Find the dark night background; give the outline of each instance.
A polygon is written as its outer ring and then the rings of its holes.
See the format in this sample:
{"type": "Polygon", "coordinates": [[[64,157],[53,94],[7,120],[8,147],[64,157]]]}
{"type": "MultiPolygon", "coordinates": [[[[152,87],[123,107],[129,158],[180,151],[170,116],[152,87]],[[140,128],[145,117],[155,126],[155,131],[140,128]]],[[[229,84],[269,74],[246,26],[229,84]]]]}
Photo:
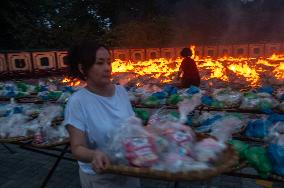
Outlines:
{"type": "Polygon", "coordinates": [[[75,43],[85,40],[92,40],[104,43],[112,47],[126,48],[133,47],[171,47],[190,43],[205,44],[224,43],[228,44],[233,43],[267,42],[280,42],[284,41],[284,0],[92,0],[7,0],[1,1],[0,12],[0,50],[52,49],[59,49],[66,48],[75,43]]]}

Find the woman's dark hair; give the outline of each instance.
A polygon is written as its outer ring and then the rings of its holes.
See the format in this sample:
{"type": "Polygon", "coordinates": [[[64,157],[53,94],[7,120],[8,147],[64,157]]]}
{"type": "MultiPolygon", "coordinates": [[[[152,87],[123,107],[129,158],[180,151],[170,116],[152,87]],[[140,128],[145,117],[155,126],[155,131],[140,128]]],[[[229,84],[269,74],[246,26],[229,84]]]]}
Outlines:
{"type": "Polygon", "coordinates": [[[192,52],[191,49],[187,48],[183,48],[181,52],[180,53],[181,56],[184,57],[188,57],[192,56],[192,52]]]}
{"type": "Polygon", "coordinates": [[[71,48],[68,52],[69,76],[73,78],[78,78],[84,80],[86,80],[87,73],[88,71],[96,61],[96,53],[98,49],[102,47],[108,50],[109,51],[107,47],[103,45],[90,42],[86,42],[75,45],[71,48]],[[81,64],[83,73],[80,72],[79,68],[79,64],[81,64]]]}

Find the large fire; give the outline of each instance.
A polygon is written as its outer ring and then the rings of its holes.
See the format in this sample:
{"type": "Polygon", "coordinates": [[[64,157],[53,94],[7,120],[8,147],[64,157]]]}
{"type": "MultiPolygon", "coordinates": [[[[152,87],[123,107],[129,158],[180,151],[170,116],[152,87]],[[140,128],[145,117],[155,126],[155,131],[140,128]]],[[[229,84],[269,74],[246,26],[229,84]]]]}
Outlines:
{"type": "MultiPolygon", "coordinates": [[[[200,58],[193,53],[192,59],[193,57],[197,64],[203,82],[206,82],[212,85],[213,81],[222,83],[220,85],[229,84],[237,84],[245,86],[256,87],[262,85],[269,84],[284,85],[284,56],[274,54],[268,58],[244,58],[224,57],[215,59],[209,58],[200,58]]],[[[140,86],[146,83],[169,83],[174,82],[182,60],[179,56],[178,58],[172,59],[168,59],[162,58],[136,62],[128,60],[129,61],[123,61],[117,58],[112,64],[112,68],[114,80],[123,84],[133,82],[136,86],[140,86]]],[[[71,80],[67,78],[64,78],[63,82],[67,82],[70,86],[76,86],[80,84],[80,80],[71,80]]],[[[191,48],[194,53],[194,45],[191,48]]]]}
{"type": "MultiPolygon", "coordinates": [[[[274,54],[268,58],[259,57],[261,58],[244,58],[224,57],[215,59],[209,58],[200,58],[196,56],[194,57],[200,72],[203,81],[218,80],[223,83],[232,84],[241,84],[245,86],[255,87],[267,84],[284,84],[284,56],[274,54]]],[[[120,77],[119,79],[123,80],[123,84],[129,81],[135,80],[137,82],[141,85],[145,82],[145,77],[157,79],[159,83],[168,83],[173,81],[181,63],[182,59],[178,57],[177,59],[167,59],[163,58],[157,59],[153,59],[146,61],[133,62],[131,61],[122,61],[118,59],[115,60],[112,65],[114,75],[126,73],[135,73],[135,75],[125,74],[128,76],[120,77]]]]}

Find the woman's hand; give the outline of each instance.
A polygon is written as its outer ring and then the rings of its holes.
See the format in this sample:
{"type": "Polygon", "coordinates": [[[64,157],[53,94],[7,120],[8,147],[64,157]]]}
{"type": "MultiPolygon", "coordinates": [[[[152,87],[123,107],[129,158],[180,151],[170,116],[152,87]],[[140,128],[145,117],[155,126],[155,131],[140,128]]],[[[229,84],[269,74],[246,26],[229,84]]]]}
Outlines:
{"type": "Polygon", "coordinates": [[[110,166],[110,162],[106,154],[103,152],[99,150],[95,150],[92,160],[92,166],[93,170],[97,173],[101,173],[109,164],[110,166]]]}

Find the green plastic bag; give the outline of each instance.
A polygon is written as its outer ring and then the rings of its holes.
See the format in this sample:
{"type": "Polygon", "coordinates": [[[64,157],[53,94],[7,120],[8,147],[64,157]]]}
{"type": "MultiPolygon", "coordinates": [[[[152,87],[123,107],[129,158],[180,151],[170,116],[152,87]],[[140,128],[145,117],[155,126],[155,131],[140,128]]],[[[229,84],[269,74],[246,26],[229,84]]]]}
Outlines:
{"type": "Polygon", "coordinates": [[[246,159],[246,151],[249,147],[249,145],[241,141],[237,140],[231,140],[230,142],[229,140],[229,145],[230,143],[237,152],[239,156],[240,160],[242,160],[246,159]]]}
{"type": "Polygon", "coordinates": [[[211,106],[215,108],[224,108],[224,103],[216,100],[213,100],[212,105],[211,106]]]}
{"type": "Polygon", "coordinates": [[[28,93],[24,92],[20,92],[22,91],[18,92],[17,91],[16,98],[19,98],[24,97],[28,95],[28,93]]]}
{"type": "Polygon", "coordinates": [[[40,86],[38,84],[34,89],[34,93],[39,93],[40,89],[40,86]]]}
{"type": "Polygon", "coordinates": [[[261,147],[251,147],[245,151],[246,158],[250,165],[252,165],[258,172],[261,178],[267,178],[270,174],[272,170],[272,165],[269,159],[265,148],[261,147]]]}
{"type": "Polygon", "coordinates": [[[255,93],[251,92],[246,92],[248,93],[244,93],[244,97],[248,99],[256,99],[257,97],[257,95],[255,93]]]}
{"type": "Polygon", "coordinates": [[[134,111],[137,117],[141,119],[142,119],[143,123],[146,123],[148,120],[150,115],[148,111],[141,109],[139,109],[135,108],[134,111]]]}
{"type": "Polygon", "coordinates": [[[160,105],[160,102],[158,98],[154,96],[151,96],[147,98],[143,100],[142,99],[142,104],[146,105],[147,106],[156,106],[160,105]]]}
{"type": "Polygon", "coordinates": [[[22,92],[27,92],[28,87],[25,83],[21,82],[18,82],[16,85],[18,90],[22,92]]]}
{"type": "Polygon", "coordinates": [[[49,100],[56,100],[61,96],[62,92],[63,91],[52,91],[47,93],[49,94],[47,95],[49,100]]]}
{"type": "Polygon", "coordinates": [[[183,100],[184,99],[180,96],[176,94],[174,94],[170,96],[167,100],[167,104],[174,105],[175,105],[179,102],[183,100]]]}

